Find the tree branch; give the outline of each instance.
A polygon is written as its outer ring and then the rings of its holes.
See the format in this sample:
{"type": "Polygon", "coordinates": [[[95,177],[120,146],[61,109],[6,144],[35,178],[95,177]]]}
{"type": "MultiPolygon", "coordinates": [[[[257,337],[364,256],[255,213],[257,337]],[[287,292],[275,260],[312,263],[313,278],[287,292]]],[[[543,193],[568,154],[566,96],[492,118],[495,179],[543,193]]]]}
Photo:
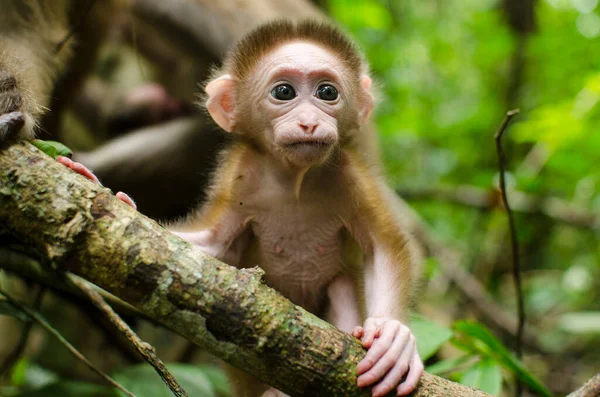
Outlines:
{"type": "Polygon", "coordinates": [[[575,391],[569,394],[567,397],[596,397],[600,396],[600,373],[599,373],[585,383],[582,387],[575,391]]]}
{"type": "Polygon", "coordinates": [[[188,397],[187,393],[176,380],[163,362],[157,355],[154,347],[149,344],[142,341],[126,322],[122,320],[114,310],[107,304],[99,293],[93,289],[89,283],[67,272],[66,276],[69,282],[81,290],[87,297],[109,320],[128,340],[156,371],[175,396],[180,397],[188,397]]]}
{"type": "MultiPolygon", "coordinates": [[[[526,318],[522,285],[519,248],[516,228],[513,215],[507,197],[505,179],[505,175],[506,161],[501,139],[505,130],[513,116],[519,113],[519,109],[508,111],[501,126],[494,136],[497,151],[499,174],[499,186],[503,204],[506,210],[510,233],[513,265],[512,272],[516,292],[518,321],[515,349],[516,354],[519,359],[522,359],[522,343],[526,318]]],[[[522,386],[520,380],[516,378],[516,385],[515,396],[520,397],[522,393],[522,386]]]]}
{"type": "MultiPolygon", "coordinates": [[[[255,268],[238,270],[208,256],[118,200],[105,188],[94,184],[54,161],[28,143],[18,143],[0,151],[0,228],[9,230],[48,259],[58,268],[70,271],[90,281],[132,305],[145,314],[231,364],[293,396],[370,396],[370,391],[356,387],[356,366],[365,353],[358,340],[298,307],[264,284],[262,270],[255,268]]],[[[487,396],[487,394],[426,373],[413,396],[487,396]]]]}

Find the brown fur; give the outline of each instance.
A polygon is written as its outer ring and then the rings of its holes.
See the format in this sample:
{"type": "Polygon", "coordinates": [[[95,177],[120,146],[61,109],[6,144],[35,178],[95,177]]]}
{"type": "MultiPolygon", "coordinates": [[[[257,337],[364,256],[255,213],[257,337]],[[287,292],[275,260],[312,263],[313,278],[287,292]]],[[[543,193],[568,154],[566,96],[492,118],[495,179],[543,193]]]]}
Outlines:
{"type": "Polygon", "coordinates": [[[320,45],[330,50],[342,60],[357,80],[361,73],[365,73],[365,63],[356,46],[337,28],[329,23],[307,20],[296,23],[286,20],[280,20],[259,26],[238,43],[228,57],[225,63],[225,69],[235,77],[241,81],[246,79],[256,64],[266,53],[275,49],[280,45],[294,41],[306,41],[320,45]]]}
{"type": "MultiPolygon", "coordinates": [[[[15,111],[21,111],[25,116],[26,121],[20,135],[24,137],[32,137],[36,126],[49,108],[53,109],[52,117],[58,115],[66,97],[70,96],[73,90],[67,90],[67,86],[76,86],[93,65],[94,56],[111,15],[120,7],[122,0],[89,0],[85,1],[73,0],[8,0],[3,2],[0,14],[0,115],[15,111]]],[[[47,139],[56,127],[53,122],[52,127],[42,126],[46,134],[42,137],[47,139]]]]}
{"type": "MultiPolygon", "coordinates": [[[[297,22],[286,20],[277,20],[261,25],[248,33],[228,54],[221,69],[215,70],[211,80],[223,74],[229,74],[237,81],[236,96],[243,95],[249,89],[248,82],[258,62],[269,52],[284,44],[296,41],[307,41],[328,49],[342,61],[352,83],[349,89],[347,105],[349,109],[344,112],[345,117],[339,120],[339,145],[343,148],[358,149],[364,161],[375,167],[379,161],[371,161],[378,158],[377,138],[371,126],[363,126],[364,132],[358,132],[361,127],[357,118],[357,108],[365,93],[359,86],[360,77],[369,73],[369,67],[358,47],[338,28],[331,23],[313,20],[304,20],[297,22]]],[[[268,152],[270,148],[261,131],[261,119],[254,119],[252,108],[248,103],[241,101],[236,104],[241,119],[246,121],[238,127],[238,134],[234,134],[234,138],[260,152],[268,152]]],[[[207,97],[201,94],[199,104],[206,104],[207,97]]]]}
{"type": "MultiPolygon", "coordinates": [[[[225,262],[238,267],[260,265],[265,271],[265,282],[303,308],[322,317],[349,332],[356,326],[381,319],[406,323],[419,273],[419,254],[396,211],[396,198],[381,176],[379,155],[375,148],[376,139],[368,120],[372,96],[367,66],[354,44],[332,25],[308,21],[302,22],[276,21],[255,29],[235,47],[226,60],[223,69],[208,86],[207,108],[217,123],[238,138],[222,156],[214,177],[208,201],[202,209],[174,228],[184,238],[225,262]],[[272,117],[283,117],[264,104],[264,78],[270,78],[267,69],[285,61],[265,57],[282,46],[298,42],[314,44],[324,50],[334,63],[341,75],[337,82],[344,94],[341,110],[335,112],[336,143],[323,160],[308,164],[306,170],[286,164],[285,149],[277,141],[278,125],[272,117]]],[[[258,396],[269,388],[249,376],[230,371],[234,381],[234,396],[258,396]]],[[[299,68],[322,68],[326,63],[316,57],[313,65],[303,63],[299,68]]],[[[283,395],[272,388],[261,397],[283,395]]],[[[304,88],[303,105],[313,100],[304,88]]],[[[288,118],[293,119],[294,104],[290,102],[288,118]]],[[[415,383],[415,371],[408,376],[415,383]]],[[[420,365],[411,358],[413,368],[420,365]]],[[[296,53],[286,53],[287,58],[296,53]]]]}

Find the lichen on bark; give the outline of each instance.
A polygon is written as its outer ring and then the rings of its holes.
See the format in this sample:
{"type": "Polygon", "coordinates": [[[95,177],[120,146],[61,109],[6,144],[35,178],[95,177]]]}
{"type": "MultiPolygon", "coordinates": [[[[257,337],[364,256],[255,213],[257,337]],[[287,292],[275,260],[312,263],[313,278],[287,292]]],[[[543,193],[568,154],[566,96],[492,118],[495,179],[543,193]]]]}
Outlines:
{"type": "MultiPolygon", "coordinates": [[[[152,220],[138,213],[114,197],[109,190],[92,183],[49,158],[30,144],[22,142],[0,150],[0,229],[8,231],[52,261],[56,268],[73,272],[129,303],[146,315],[228,362],[293,396],[370,396],[370,391],[356,387],[356,366],[366,353],[356,339],[293,304],[275,291],[264,284],[261,269],[238,270],[206,255],[196,248],[173,235],[152,220]]],[[[425,373],[414,396],[488,396],[484,393],[425,373]]]]}

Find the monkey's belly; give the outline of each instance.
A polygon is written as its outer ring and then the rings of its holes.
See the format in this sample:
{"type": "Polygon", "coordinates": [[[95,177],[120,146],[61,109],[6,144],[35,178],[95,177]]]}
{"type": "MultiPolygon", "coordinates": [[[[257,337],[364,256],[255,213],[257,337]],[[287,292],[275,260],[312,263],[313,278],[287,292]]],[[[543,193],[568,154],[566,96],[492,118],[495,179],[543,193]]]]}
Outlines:
{"type": "Polygon", "coordinates": [[[314,313],[318,313],[323,306],[327,285],[342,271],[341,252],[341,230],[342,226],[339,221],[333,220],[329,222],[317,225],[283,222],[279,224],[288,227],[277,227],[273,225],[255,224],[251,225],[256,236],[260,236],[255,240],[253,248],[255,263],[265,270],[267,284],[281,293],[293,302],[314,313]]]}

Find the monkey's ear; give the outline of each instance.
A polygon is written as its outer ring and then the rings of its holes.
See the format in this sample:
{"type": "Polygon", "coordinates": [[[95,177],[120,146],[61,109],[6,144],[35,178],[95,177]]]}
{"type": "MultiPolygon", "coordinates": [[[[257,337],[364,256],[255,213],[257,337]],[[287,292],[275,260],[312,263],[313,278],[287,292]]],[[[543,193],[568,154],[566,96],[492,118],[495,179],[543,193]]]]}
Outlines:
{"type": "Polygon", "coordinates": [[[235,90],[235,82],[231,75],[226,74],[208,83],[205,88],[208,98],[206,103],[206,107],[213,120],[223,129],[228,132],[232,132],[235,127],[235,100],[234,96],[235,90]]]}
{"type": "Polygon", "coordinates": [[[361,122],[366,122],[369,118],[371,114],[374,104],[373,94],[371,89],[372,87],[372,81],[370,77],[366,74],[360,77],[360,85],[362,92],[359,111],[359,115],[361,119],[361,122]]]}

